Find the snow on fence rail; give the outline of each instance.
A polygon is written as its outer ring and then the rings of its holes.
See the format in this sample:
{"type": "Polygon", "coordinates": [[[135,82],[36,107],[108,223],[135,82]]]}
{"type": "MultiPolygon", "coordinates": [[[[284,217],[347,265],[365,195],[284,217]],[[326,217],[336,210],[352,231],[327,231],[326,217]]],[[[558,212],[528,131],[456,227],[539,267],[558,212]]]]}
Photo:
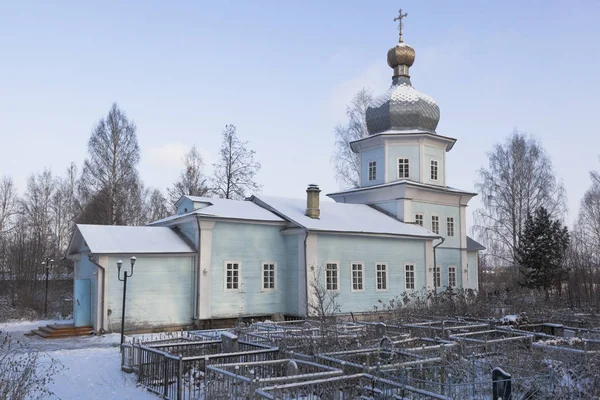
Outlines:
{"type": "Polygon", "coordinates": [[[348,399],[397,399],[401,400],[420,399],[451,400],[448,397],[425,391],[385,379],[380,378],[364,373],[347,375],[323,379],[277,385],[257,389],[255,393],[258,399],[289,399],[320,400],[325,398],[348,399]]]}
{"type": "Polygon", "coordinates": [[[214,363],[221,364],[272,360],[278,358],[279,348],[243,341],[237,342],[234,351],[227,348],[226,341],[215,340],[193,341],[186,340],[179,343],[155,343],[137,344],[125,343],[121,346],[122,352],[122,370],[129,372],[136,371],[139,384],[166,399],[177,400],[199,398],[204,392],[204,374],[207,365],[214,363]]]}
{"type": "Polygon", "coordinates": [[[409,331],[410,334],[414,336],[431,337],[440,337],[445,338],[454,333],[467,333],[487,330],[491,329],[489,323],[474,323],[461,320],[438,320],[432,321],[404,324],[402,326],[409,331]]]}
{"type": "Polygon", "coordinates": [[[252,395],[257,388],[278,384],[283,384],[339,376],[343,374],[341,370],[312,362],[295,359],[282,359],[278,360],[214,365],[209,365],[206,369],[205,383],[206,399],[245,399],[252,395]]]}
{"type": "Polygon", "coordinates": [[[525,333],[507,330],[501,330],[495,329],[493,330],[481,331],[449,335],[449,339],[459,342],[462,345],[458,346],[463,354],[472,354],[470,353],[483,354],[493,352],[497,352],[502,349],[512,341],[525,346],[530,349],[533,341],[533,335],[525,333]]]}

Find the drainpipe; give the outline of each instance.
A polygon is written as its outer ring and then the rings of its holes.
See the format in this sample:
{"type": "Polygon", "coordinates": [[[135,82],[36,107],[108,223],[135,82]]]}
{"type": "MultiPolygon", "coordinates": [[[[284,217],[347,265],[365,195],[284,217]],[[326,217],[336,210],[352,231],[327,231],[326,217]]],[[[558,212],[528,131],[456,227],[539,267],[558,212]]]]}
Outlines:
{"type": "Polygon", "coordinates": [[[309,284],[308,277],[308,270],[307,249],[307,240],[309,232],[308,229],[305,229],[304,250],[304,256],[305,266],[304,270],[305,274],[305,292],[306,306],[305,304],[306,310],[306,316],[308,319],[309,309],[309,303],[308,282],[309,284]]]}
{"type": "Polygon", "coordinates": [[[99,330],[101,334],[104,334],[104,325],[105,321],[104,317],[106,308],[105,285],[106,273],[105,269],[98,263],[95,260],[92,253],[88,253],[88,257],[89,261],[97,267],[101,271],[102,275],[102,292],[101,290],[102,296],[102,303],[101,322],[100,328],[99,330]]]}
{"type": "MultiPolygon", "coordinates": [[[[441,242],[436,245],[433,246],[433,260],[434,264],[433,268],[434,276],[433,274],[434,286],[434,293],[437,294],[436,275],[437,271],[436,254],[436,248],[445,242],[445,238],[440,236],[439,239],[441,239],[441,242]]],[[[441,282],[441,270],[440,272],[440,284],[441,282]]]]}
{"type": "Polygon", "coordinates": [[[197,238],[197,244],[198,248],[197,253],[197,263],[196,274],[197,272],[196,281],[196,296],[195,305],[196,303],[195,312],[195,319],[198,324],[200,320],[200,277],[202,272],[201,269],[201,228],[199,218],[200,217],[196,216],[197,228],[198,235],[197,238]]]}

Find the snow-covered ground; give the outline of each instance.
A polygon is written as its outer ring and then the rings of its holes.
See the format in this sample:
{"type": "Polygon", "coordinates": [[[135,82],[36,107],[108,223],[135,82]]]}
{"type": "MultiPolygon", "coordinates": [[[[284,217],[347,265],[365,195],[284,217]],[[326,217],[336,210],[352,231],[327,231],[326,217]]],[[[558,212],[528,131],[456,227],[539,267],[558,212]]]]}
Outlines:
{"type": "Polygon", "coordinates": [[[28,337],[24,334],[40,326],[53,323],[69,323],[73,321],[18,321],[20,322],[0,323],[0,331],[9,332],[13,338],[24,342],[34,351],[39,351],[44,354],[42,362],[48,361],[50,357],[60,362],[63,366],[62,370],[54,376],[54,382],[49,387],[50,391],[54,393],[54,399],[68,400],[73,399],[122,399],[135,400],[156,399],[156,396],[136,386],[135,375],[122,372],[120,368],[120,355],[119,351],[120,335],[114,334],[58,339],[45,339],[35,336],[28,337]]]}

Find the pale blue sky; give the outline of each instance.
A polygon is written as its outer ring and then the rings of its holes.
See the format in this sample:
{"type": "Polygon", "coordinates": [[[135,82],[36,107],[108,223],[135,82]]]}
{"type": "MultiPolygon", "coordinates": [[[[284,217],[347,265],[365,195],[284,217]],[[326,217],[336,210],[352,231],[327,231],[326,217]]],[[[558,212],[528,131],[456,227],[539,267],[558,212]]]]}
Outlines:
{"type": "MultiPolygon", "coordinates": [[[[193,143],[200,147],[209,165],[215,160],[224,124],[235,124],[242,139],[249,141],[263,167],[258,177],[265,194],[303,198],[306,184],[318,183],[325,193],[338,190],[330,161],[334,126],[344,119],[345,104],[364,85],[378,94],[388,88],[392,73],[386,62],[386,51],[397,42],[397,26],[392,20],[400,6],[409,13],[405,23],[405,41],[416,49],[416,61],[411,71],[413,86],[436,99],[442,111],[437,133],[459,139],[448,157],[448,184],[472,191],[477,169],[486,164],[486,152],[517,128],[541,139],[566,187],[572,220],[589,182],[588,170],[599,169],[600,141],[596,124],[600,103],[600,1],[532,1],[377,1],[131,2],[2,2],[0,16],[0,174],[11,174],[22,191],[28,175],[47,166],[61,175],[72,160],[82,165],[91,128],[115,100],[136,123],[142,152],[140,171],[145,183],[165,190],[178,176],[182,155],[193,143]]],[[[479,204],[475,198],[471,211],[479,204]]]]}

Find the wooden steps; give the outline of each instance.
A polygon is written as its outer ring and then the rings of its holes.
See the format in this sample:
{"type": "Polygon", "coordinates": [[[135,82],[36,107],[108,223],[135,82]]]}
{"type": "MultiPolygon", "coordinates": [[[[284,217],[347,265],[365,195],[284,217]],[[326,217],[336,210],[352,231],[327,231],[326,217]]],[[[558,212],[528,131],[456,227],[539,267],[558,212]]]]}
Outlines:
{"type": "Polygon", "coordinates": [[[91,335],[93,332],[92,326],[76,327],[72,324],[52,324],[44,327],[40,327],[36,330],[31,330],[32,334],[34,334],[44,338],[61,338],[77,336],[82,336],[91,335]]]}

